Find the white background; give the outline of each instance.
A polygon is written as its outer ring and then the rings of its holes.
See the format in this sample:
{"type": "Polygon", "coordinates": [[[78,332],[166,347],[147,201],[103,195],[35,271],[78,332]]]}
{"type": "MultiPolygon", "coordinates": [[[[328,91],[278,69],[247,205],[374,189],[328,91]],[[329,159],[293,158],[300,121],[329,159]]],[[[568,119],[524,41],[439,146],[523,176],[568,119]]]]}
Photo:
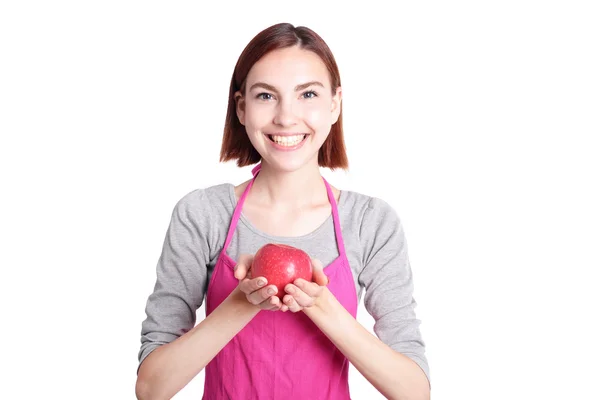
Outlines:
{"type": "MultiPolygon", "coordinates": [[[[598,318],[599,225],[600,16],[592,1],[521,1],[414,2],[392,6],[374,1],[358,6],[326,1],[221,3],[133,1],[6,1],[0,6],[1,258],[2,356],[3,374],[0,398],[133,399],[141,325],[172,208],[183,195],[196,188],[224,182],[241,183],[251,172],[218,161],[230,77],[240,52],[257,32],[281,21],[311,27],[327,41],[336,56],[342,74],[345,131],[351,168],[349,173],[322,171],[335,186],[380,197],[395,206],[405,227],[415,282],[415,296],[432,375],[432,399],[599,399],[600,352],[598,318]]],[[[350,384],[354,400],[382,398],[354,369],[350,384]]],[[[200,374],[175,399],[201,399],[203,378],[200,374]]],[[[363,307],[358,318],[370,330],[373,322],[363,307]]]]}

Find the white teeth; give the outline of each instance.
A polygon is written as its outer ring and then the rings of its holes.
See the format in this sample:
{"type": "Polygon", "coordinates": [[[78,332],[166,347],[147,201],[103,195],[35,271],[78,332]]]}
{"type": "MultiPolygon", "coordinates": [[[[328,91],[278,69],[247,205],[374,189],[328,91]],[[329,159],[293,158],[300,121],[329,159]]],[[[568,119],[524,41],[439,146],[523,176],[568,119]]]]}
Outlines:
{"type": "Polygon", "coordinates": [[[273,135],[270,137],[278,144],[284,146],[294,146],[298,144],[304,139],[304,135],[283,136],[273,135]]]}

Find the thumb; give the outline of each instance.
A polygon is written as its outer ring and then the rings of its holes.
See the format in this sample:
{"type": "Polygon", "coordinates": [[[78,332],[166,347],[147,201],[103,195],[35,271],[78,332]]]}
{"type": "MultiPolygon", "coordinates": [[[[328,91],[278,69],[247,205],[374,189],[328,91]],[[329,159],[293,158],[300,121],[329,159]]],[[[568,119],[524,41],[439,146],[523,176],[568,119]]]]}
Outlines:
{"type": "Polygon", "coordinates": [[[253,259],[253,255],[241,254],[239,258],[237,263],[234,268],[234,277],[240,281],[246,278],[249,273],[252,263],[253,259]]]}
{"type": "Polygon", "coordinates": [[[312,258],[311,259],[313,270],[313,281],[319,285],[320,286],[325,286],[329,283],[329,279],[328,278],[325,274],[323,269],[324,269],[323,265],[319,260],[312,258]]]}

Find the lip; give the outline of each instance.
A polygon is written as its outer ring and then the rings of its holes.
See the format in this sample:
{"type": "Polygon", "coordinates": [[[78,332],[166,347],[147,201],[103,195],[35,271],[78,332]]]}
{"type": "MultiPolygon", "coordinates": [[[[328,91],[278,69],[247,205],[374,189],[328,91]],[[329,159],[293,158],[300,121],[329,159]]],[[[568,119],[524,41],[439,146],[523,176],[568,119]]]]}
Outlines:
{"type": "Polygon", "coordinates": [[[301,141],[301,142],[296,145],[292,146],[283,146],[273,141],[269,138],[269,135],[284,136],[293,136],[298,135],[303,133],[273,133],[271,134],[265,134],[267,141],[276,149],[282,151],[293,151],[298,149],[302,147],[307,140],[310,135],[305,133],[303,134],[307,136],[301,141]]]}
{"type": "Polygon", "coordinates": [[[308,133],[304,132],[290,132],[288,133],[284,132],[274,132],[270,133],[265,133],[266,136],[290,136],[305,135],[308,133]]]}

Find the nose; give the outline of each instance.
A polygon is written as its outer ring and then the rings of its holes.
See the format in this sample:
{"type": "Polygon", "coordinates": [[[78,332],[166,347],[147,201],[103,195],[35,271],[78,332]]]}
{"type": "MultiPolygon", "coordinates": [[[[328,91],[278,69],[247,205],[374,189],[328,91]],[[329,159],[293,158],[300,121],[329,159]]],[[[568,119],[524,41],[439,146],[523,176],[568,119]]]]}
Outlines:
{"type": "Polygon", "coordinates": [[[286,127],[295,125],[297,121],[297,116],[294,109],[292,101],[287,100],[285,101],[281,101],[277,106],[277,107],[273,122],[274,124],[286,127]]]}

